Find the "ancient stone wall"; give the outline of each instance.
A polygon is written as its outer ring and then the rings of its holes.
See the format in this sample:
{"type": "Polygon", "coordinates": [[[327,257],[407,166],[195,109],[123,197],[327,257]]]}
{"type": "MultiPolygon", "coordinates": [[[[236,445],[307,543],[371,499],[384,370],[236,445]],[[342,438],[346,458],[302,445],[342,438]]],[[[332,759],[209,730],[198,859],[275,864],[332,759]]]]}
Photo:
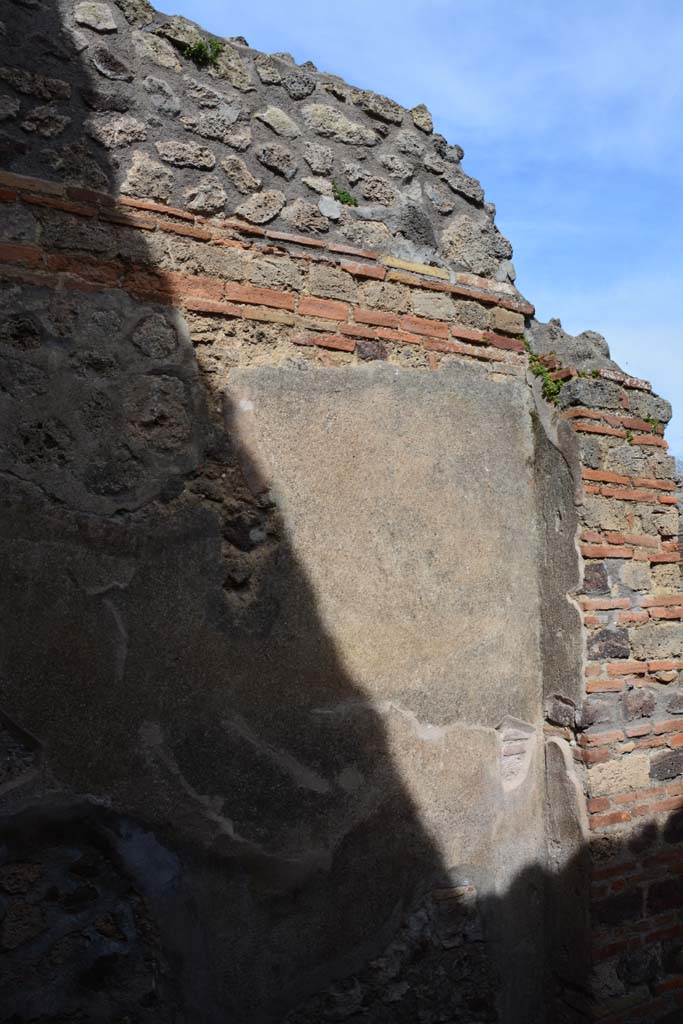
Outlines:
{"type": "Polygon", "coordinates": [[[683,628],[674,468],[661,433],[671,410],[647,385],[618,371],[599,335],[566,336],[557,322],[541,325],[515,285],[510,246],[498,233],[481,187],[461,169],[462,150],[435,134],[426,108],[410,110],[282,55],[260,55],[240,39],[225,41],[214,65],[197,69],[184,51],[205,33],[138,0],[64,3],[12,0],[0,31],[0,347],[2,634],[0,765],[0,1021],[407,1022],[673,1021],[680,1015],[683,886],[680,881],[683,628]]]}

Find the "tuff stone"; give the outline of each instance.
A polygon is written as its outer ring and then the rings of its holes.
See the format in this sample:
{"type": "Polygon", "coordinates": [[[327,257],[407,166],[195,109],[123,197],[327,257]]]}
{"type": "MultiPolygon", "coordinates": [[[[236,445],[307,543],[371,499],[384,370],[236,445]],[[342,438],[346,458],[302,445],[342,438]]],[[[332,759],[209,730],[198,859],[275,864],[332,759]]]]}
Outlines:
{"type": "Polygon", "coordinates": [[[7,96],[0,96],[0,122],[7,120],[14,119],[18,114],[20,107],[20,100],[7,96]]]}
{"type": "Polygon", "coordinates": [[[334,108],[323,104],[311,104],[303,107],[303,118],[308,127],[317,134],[346,144],[362,146],[374,146],[378,140],[376,133],[372,130],[356,122],[350,120],[334,108]]]}
{"type": "Polygon", "coordinates": [[[410,110],[413,122],[418,129],[428,134],[433,133],[433,123],[431,114],[428,109],[424,104],[420,104],[410,110]]]}
{"type": "Polygon", "coordinates": [[[150,24],[155,18],[156,12],[148,0],[115,0],[116,4],[123,13],[127,21],[131,24],[137,26],[142,26],[150,24]]]}
{"type": "Polygon", "coordinates": [[[311,169],[316,175],[326,175],[331,173],[333,164],[333,155],[331,149],[314,142],[305,142],[303,151],[304,159],[311,169]]]}
{"type": "Polygon", "coordinates": [[[154,160],[142,151],[137,151],[133,156],[131,164],[121,187],[121,191],[127,195],[166,201],[171,194],[173,187],[173,174],[159,162],[154,160]]]}
{"type": "MultiPolygon", "coordinates": [[[[201,108],[215,109],[226,102],[226,96],[211,88],[204,83],[188,76],[183,76],[183,82],[187,96],[195,102],[201,108]]],[[[234,104],[230,102],[229,106],[234,108],[234,104]]],[[[238,109],[242,110],[241,106],[238,105],[238,109]]]]}
{"type": "Polygon", "coordinates": [[[171,140],[155,143],[155,147],[162,160],[177,167],[187,167],[207,170],[211,170],[215,167],[216,159],[214,154],[206,148],[193,143],[187,143],[171,140]]]}
{"type": "Polygon", "coordinates": [[[476,219],[467,214],[461,214],[454,217],[441,232],[441,247],[445,256],[456,264],[476,274],[491,276],[496,270],[501,259],[509,259],[512,253],[511,246],[488,220],[476,219]]]}
{"type": "Polygon", "coordinates": [[[639,985],[654,982],[659,974],[659,962],[654,954],[639,950],[634,952],[622,954],[617,969],[619,977],[623,979],[629,985],[639,985]]]}
{"type": "Polygon", "coordinates": [[[546,709],[546,716],[549,721],[557,725],[573,729],[575,725],[576,715],[576,709],[573,704],[556,696],[550,700],[546,709]]]}
{"type": "Polygon", "coordinates": [[[236,49],[226,44],[219,56],[213,72],[219,77],[227,80],[235,88],[242,92],[250,92],[256,88],[249,71],[236,49]]]}
{"type": "Polygon", "coordinates": [[[282,212],[282,219],[299,233],[313,233],[324,232],[329,229],[329,223],[327,217],[322,214],[317,205],[299,198],[288,204],[282,212]]]}
{"type": "Polygon", "coordinates": [[[362,165],[356,161],[344,161],[342,164],[342,170],[346,181],[352,186],[356,184],[367,176],[368,173],[362,165]]]}
{"type": "Polygon", "coordinates": [[[0,81],[4,81],[19,93],[47,101],[68,99],[71,94],[71,87],[69,83],[60,79],[51,78],[40,74],[30,72],[20,68],[5,66],[0,66],[0,81]]]}
{"type": "Polygon", "coordinates": [[[649,717],[653,715],[656,707],[656,698],[654,693],[647,689],[640,689],[626,692],[621,699],[624,717],[628,721],[644,717],[649,717]]]}
{"type": "Polygon", "coordinates": [[[492,311],[491,320],[492,327],[494,331],[501,331],[513,334],[520,334],[524,332],[525,326],[524,316],[519,313],[499,307],[495,307],[492,311]]]}
{"type": "Polygon", "coordinates": [[[601,924],[613,926],[639,919],[643,912],[643,892],[639,889],[623,892],[605,899],[594,902],[592,906],[596,921],[601,924]]]}
{"type": "Polygon", "coordinates": [[[533,321],[530,328],[532,349],[539,354],[555,353],[564,365],[569,365],[578,369],[589,370],[604,368],[616,369],[616,364],[611,360],[608,346],[604,338],[596,332],[586,331],[576,336],[569,335],[563,328],[559,319],[555,318],[544,324],[533,321]]]}
{"type": "Polygon", "coordinates": [[[666,400],[655,395],[647,394],[640,391],[631,391],[629,394],[629,413],[634,416],[641,418],[651,417],[657,420],[662,424],[668,423],[672,416],[672,408],[670,403],[666,400]]]}
{"type": "Polygon", "coordinates": [[[236,208],[236,214],[255,224],[264,224],[274,219],[280,212],[285,204],[285,196],[280,190],[266,190],[251,196],[236,208]]]}
{"type": "Polygon", "coordinates": [[[313,264],[311,268],[309,278],[309,289],[312,295],[324,298],[345,300],[351,302],[355,300],[356,294],[356,287],[350,275],[336,268],[313,264]]]}
{"type": "Polygon", "coordinates": [[[106,192],[110,187],[110,182],[108,176],[99,163],[94,157],[85,143],[73,143],[62,147],[49,153],[49,161],[52,168],[56,171],[67,181],[81,184],[86,187],[106,192]]]}
{"type": "Polygon", "coordinates": [[[646,591],[650,589],[652,585],[651,576],[649,566],[641,562],[629,561],[624,561],[620,574],[623,584],[631,590],[640,591],[646,591]]]}
{"type": "Polygon", "coordinates": [[[317,176],[308,176],[301,179],[302,183],[308,188],[315,192],[319,195],[329,197],[333,197],[333,189],[331,181],[329,179],[317,176]]]}
{"type": "Polygon", "coordinates": [[[279,290],[286,289],[301,291],[303,286],[303,272],[294,260],[281,257],[265,257],[253,262],[249,269],[248,276],[251,283],[257,286],[279,290]]]}
{"type": "Polygon", "coordinates": [[[364,361],[370,361],[383,360],[387,359],[388,354],[386,346],[383,342],[371,339],[359,339],[356,344],[356,352],[359,358],[364,361]]]}
{"type": "Polygon", "coordinates": [[[222,103],[218,109],[200,113],[198,116],[192,115],[182,115],[179,121],[185,129],[207,139],[220,141],[234,146],[231,140],[236,128],[240,128],[248,134],[249,144],[251,140],[251,131],[245,117],[245,112],[240,103],[234,102],[230,103],[222,103]]]}
{"type": "Polygon", "coordinates": [[[309,74],[299,70],[286,74],[282,81],[285,89],[292,99],[297,100],[301,100],[307,97],[315,90],[316,82],[314,78],[309,74]]]}
{"type": "Polygon", "coordinates": [[[137,32],[132,32],[132,38],[134,50],[139,59],[150,60],[159,66],[174,71],[181,71],[182,65],[173,47],[164,39],[150,33],[137,32]]]}
{"type": "Polygon", "coordinates": [[[282,75],[275,61],[269,56],[261,53],[255,60],[254,65],[257,73],[261,81],[266,85],[279,85],[282,80],[282,75]]]}
{"type": "Polygon", "coordinates": [[[631,754],[616,761],[611,761],[593,766],[588,773],[588,784],[591,795],[596,796],[606,795],[628,791],[648,788],[650,775],[650,760],[645,754],[631,754]]]}
{"type": "Polygon", "coordinates": [[[619,386],[612,382],[600,379],[576,377],[566,382],[561,391],[558,400],[559,407],[564,409],[576,406],[591,408],[597,408],[621,410],[621,390],[619,386]]]}
{"type": "Polygon", "coordinates": [[[630,653],[629,636],[628,631],[624,628],[605,628],[589,635],[587,646],[589,659],[597,661],[614,659],[628,658],[630,653]]]}
{"type": "Polygon", "coordinates": [[[666,706],[666,711],[670,714],[679,715],[683,715],[683,692],[676,692],[668,700],[666,706]]]}
{"type": "Polygon", "coordinates": [[[168,40],[176,46],[182,48],[192,44],[196,40],[199,35],[197,28],[193,23],[184,17],[175,15],[158,24],[154,30],[155,34],[168,40]]]}
{"type": "Polygon", "coordinates": [[[653,565],[651,568],[652,582],[654,589],[659,592],[666,591],[679,591],[681,583],[681,572],[679,564],[671,564],[653,565]]]}
{"type": "Polygon", "coordinates": [[[470,328],[483,330],[490,326],[490,315],[487,309],[477,303],[468,301],[456,300],[453,304],[453,312],[454,320],[459,324],[470,328]]]}
{"type": "Polygon", "coordinates": [[[87,1],[85,2],[77,3],[74,9],[74,18],[77,23],[90,28],[100,33],[112,33],[117,31],[117,26],[110,8],[106,4],[87,1]]]}
{"type": "Polygon", "coordinates": [[[113,149],[128,146],[137,141],[144,141],[147,137],[147,128],[145,124],[132,116],[109,116],[90,121],[87,127],[89,135],[107,149],[113,149]]]}
{"type": "Polygon", "coordinates": [[[404,154],[412,156],[421,157],[424,151],[425,147],[424,141],[417,135],[408,129],[404,129],[397,133],[394,141],[397,149],[404,154]]]}
{"type": "Polygon", "coordinates": [[[650,660],[671,659],[683,659],[683,623],[648,623],[636,629],[631,629],[630,634],[632,657],[637,660],[646,659],[650,660]]]}
{"type": "Polygon", "coordinates": [[[436,154],[427,152],[423,158],[423,166],[430,172],[439,176],[445,175],[448,170],[448,165],[438,156],[436,154]]]}
{"type": "Polygon", "coordinates": [[[453,169],[443,175],[443,179],[452,191],[476,204],[482,204],[484,197],[484,192],[478,181],[458,170],[453,169]]]}
{"type": "Polygon", "coordinates": [[[655,755],[650,763],[649,773],[651,778],[660,781],[664,781],[675,778],[683,773],[683,750],[679,749],[677,750],[655,755]]]}
{"type": "Polygon", "coordinates": [[[285,146],[277,143],[270,143],[257,148],[255,155],[258,161],[270,170],[288,180],[295,176],[297,169],[297,165],[293,155],[285,146]]]}
{"type": "Polygon", "coordinates": [[[350,93],[350,89],[344,84],[342,80],[334,77],[322,82],[323,90],[333,96],[344,104],[349,99],[350,93]]]}
{"type": "Polygon", "coordinates": [[[679,525],[679,518],[678,509],[674,507],[668,507],[664,508],[641,506],[638,511],[638,517],[645,534],[657,534],[665,538],[675,537],[678,533],[679,525]]]}
{"type": "Polygon", "coordinates": [[[592,725],[608,723],[614,721],[614,709],[611,703],[606,700],[592,698],[583,702],[580,712],[577,717],[582,728],[587,728],[592,725]]]}
{"type": "Polygon", "coordinates": [[[394,153],[383,153],[379,155],[379,161],[387,171],[391,177],[403,182],[410,181],[414,175],[415,171],[415,165],[411,162],[394,153]]]}
{"type": "Polygon", "coordinates": [[[446,139],[441,135],[435,134],[432,140],[432,144],[435,152],[443,159],[452,163],[459,164],[464,157],[464,150],[458,145],[449,145],[446,139]]]}
{"type": "Polygon", "coordinates": [[[99,46],[91,53],[91,62],[100,75],[108,79],[122,81],[132,81],[134,74],[113,52],[103,46],[99,46]]]}
{"type": "Polygon", "coordinates": [[[237,191],[244,195],[247,195],[260,189],[262,182],[253,175],[243,160],[236,156],[229,156],[222,161],[221,165],[227,176],[237,191]]]}
{"type": "Polygon", "coordinates": [[[147,357],[154,360],[168,360],[176,350],[178,345],[178,334],[174,326],[164,316],[157,314],[152,314],[141,320],[136,326],[131,337],[132,343],[147,357]]]}
{"type": "MultiPolygon", "coordinates": [[[[407,239],[421,247],[427,246],[430,259],[437,244],[436,234],[430,219],[419,204],[405,200],[401,203],[397,220],[395,223],[397,231],[407,239]]],[[[420,259],[424,258],[424,250],[412,251],[404,249],[404,255],[409,258],[413,257],[420,259]]]]}
{"type": "Polygon", "coordinates": [[[385,97],[370,91],[363,90],[356,101],[361,107],[365,113],[372,117],[389,124],[401,125],[403,121],[403,109],[395,102],[385,97]]]}
{"type": "Polygon", "coordinates": [[[130,94],[121,88],[112,88],[104,86],[91,85],[80,90],[86,105],[91,109],[98,112],[115,112],[124,113],[128,111],[134,103],[130,94]]]}
{"type": "Polygon", "coordinates": [[[31,242],[35,240],[37,227],[35,219],[31,212],[22,205],[15,204],[4,209],[0,224],[0,237],[7,239],[31,242]]]}
{"type": "Polygon", "coordinates": [[[71,121],[70,117],[61,113],[56,107],[49,105],[34,107],[21,123],[21,127],[24,131],[37,134],[45,138],[52,138],[62,134],[71,121]]]}
{"type": "Polygon", "coordinates": [[[411,297],[412,311],[418,315],[428,318],[449,321],[455,319],[453,298],[447,294],[414,290],[411,297]]]}
{"type": "Polygon", "coordinates": [[[268,106],[265,110],[254,113],[254,117],[267,125],[277,134],[286,138],[292,139],[298,137],[301,133],[300,127],[282,109],[272,106],[268,106]]]}
{"type": "Polygon", "coordinates": [[[227,199],[226,193],[218,179],[211,176],[207,176],[195,185],[186,190],[184,194],[185,201],[184,205],[194,212],[214,214],[224,210],[227,199]]]}
{"type": "Polygon", "coordinates": [[[146,91],[150,94],[154,107],[161,113],[171,116],[175,116],[180,113],[181,108],[181,104],[177,95],[164,80],[151,76],[147,76],[143,79],[142,84],[146,91]]]}
{"type": "Polygon", "coordinates": [[[397,194],[393,186],[383,179],[378,177],[370,176],[362,178],[361,192],[364,198],[372,202],[380,203],[381,205],[390,206],[396,201],[397,194]]]}

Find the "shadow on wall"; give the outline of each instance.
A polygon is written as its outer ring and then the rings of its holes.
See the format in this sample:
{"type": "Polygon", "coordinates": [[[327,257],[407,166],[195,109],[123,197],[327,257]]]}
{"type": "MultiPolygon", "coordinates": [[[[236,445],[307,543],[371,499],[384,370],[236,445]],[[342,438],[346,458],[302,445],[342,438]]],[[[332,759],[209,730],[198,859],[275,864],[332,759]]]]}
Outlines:
{"type": "MultiPolygon", "coordinates": [[[[432,919],[421,910],[405,924],[410,906],[452,883],[393,765],[382,722],[341,665],[276,507],[246,483],[219,393],[199,371],[186,328],[170,308],[112,292],[93,293],[4,280],[0,332],[5,360],[2,384],[2,706],[7,725],[0,877],[0,1020],[7,1021],[274,1021],[339,976],[358,971],[404,928],[376,997],[381,1018],[414,1016],[418,1002],[431,1019],[493,1019],[497,983],[480,941],[469,945],[457,983],[432,919]],[[413,971],[416,991],[404,988],[413,971]]],[[[88,138],[89,111],[125,108],[128,89],[115,61],[97,57],[107,76],[92,72],[91,47],[79,56],[54,4],[21,1],[4,24],[4,63],[23,69],[3,80],[23,106],[2,137],[2,165],[19,173],[60,178],[112,192],[117,170],[88,138]],[[56,87],[33,73],[71,82],[67,128],[56,131],[67,104],[51,103],[56,87]]],[[[93,252],[99,241],[87,219],[71,227],[50,205],[11,211],[9,237],[93,252]]],[[[154,265],[161,255],[132,231],[116,253],[102,233],[99,257],[154,265]]]]}
{"type": "MultiPolygon", "coordinates": [[[[487,895],[494,883],[475,865],[447,865],[395,765],[383,719],[344,669],[274,501],[255,482],[213,377],[201,372],[182,320],[167,307],[112,292],[93,293],[5,279],[1,302],[2,594],[3,821],[0,839],[0,1022],[264,1022],[364,1021],[368,1024],[560,1020],[550,1001],[553,979],[538,969],[543,956],[562,973],[571,1002],[580,1005],[587,982],[585,956],[553,944],[558,914],[572,917],[571,937],[585,950],[587,923],[586,849],[556,876],[532,865],[501,898],[487,895]]],[[[106,77],[91,72],[88,49],[80,57],[50,0],[11,0],[3,39],[4,63],[24,69],[0,80],[5,95],[23,106],[0,139],[2,164],[18,173],[65,177],[102,190],[117,176],[83,131],[91,109],[119,111],[126,91],[112,62],[106,77]],[[29,77],[38,73],[71,81],[70,123],[54,136],[54,87],[29,77]]],[[[4,228],[11,237],[58,249],[93,237],[87,219],[67,237],[63,218],[50,206],[16,207],[4,228]]],[[[625,951],[618,972],[604,981],[608,994],[654,992],[661,963],[644,950],[625,951]]],[[[155,264],[161,254],[135,232],[111,253],[112,238],[101,234],[101,258],[155,264]]],[[[635,889],[605,901],[606,926],[637,916],[635,889]]],[[[647,851],[680,839],[675,821],[661,836],[643,833],[647,851]]],[[[664,947],[670,961],[681,956],[674,938],[664,947]]],[[[610,865],[630,853],[614,843],[610,865]]],[[[664,879],[647,899],[662,899],[664,879]]]]}

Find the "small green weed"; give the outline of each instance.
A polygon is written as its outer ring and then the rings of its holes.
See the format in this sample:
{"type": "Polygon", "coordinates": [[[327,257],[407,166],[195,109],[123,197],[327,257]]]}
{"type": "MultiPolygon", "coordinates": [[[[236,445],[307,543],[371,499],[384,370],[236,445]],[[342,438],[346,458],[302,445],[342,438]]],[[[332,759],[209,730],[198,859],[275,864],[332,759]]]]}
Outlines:
{"type": "Polygon", "coordinates": [[[531,349],[527,340],[522,337],[529,361],[529,368],[534,375],[542,379],[542,393],[544,398],[548,401],[557,404],[559,395],[564,382],[559,380],[553,380],[550,372],[544,365],[536,354],[531,349]]]}
{"type": "Polygon", "coordinates": [[[347,191],[343,189],[333,180],[332,185],[333,195],[336,200],[344,205],[355,207],[358,207],[358,200],[351,194],[347,191]]]}
{"type": "Polygon", "coordinates": [[[642,418],[652,426],[655,431],[660,427],[660,421],[655,417],[649,415],[642,418]]]}
{"type": "Polygon", "coordinates": [[[184,51],[184,57],[192,62],[199,68],[216,65],[219,57],[224,48],[224,44],[220,43],[217,39],[212,38],[207,41],[198,37],[193,43],[188,45],[184,51]]]}
{"type": "Polygon", "coordinates": [[[634,444],[633,443],[633,434],[630,430],[626,430],[626,443],[630,445],[634,444]]]}

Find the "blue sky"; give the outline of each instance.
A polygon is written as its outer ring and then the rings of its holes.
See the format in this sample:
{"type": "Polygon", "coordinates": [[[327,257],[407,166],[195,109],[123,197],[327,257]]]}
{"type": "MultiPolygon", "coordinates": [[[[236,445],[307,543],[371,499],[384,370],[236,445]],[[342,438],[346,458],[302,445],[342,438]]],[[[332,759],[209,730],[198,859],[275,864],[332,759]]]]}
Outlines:
{"type": "Polygon", "coordinates": [[[341,75],[350,83],[388,95],[408,107],[424,101],[432,112],[436,130],[465,149],[464,169],[482,181],[489,200],[497,204],[497,224],[514,245],[519,289],[536,305],[539,318],[559,317],[572,334],[590,328],[605,334],[615,358],[627,372],[650,379],[658,392],[674,403],[675,415],[667,433],[673,454],[683,456],[683,329],[677,308],[683,299],[683,3],[679,0],[582,0],[560,5],[548,0],[362,0],[331,4],[315,0],[253,0],[249,4],[219,0],[159,0],[169,13],[183,14],[219,35],[244,35],[252,47],[268,52],[290,51],[298,62],[312,59],[319,69],[341,75]]]}

